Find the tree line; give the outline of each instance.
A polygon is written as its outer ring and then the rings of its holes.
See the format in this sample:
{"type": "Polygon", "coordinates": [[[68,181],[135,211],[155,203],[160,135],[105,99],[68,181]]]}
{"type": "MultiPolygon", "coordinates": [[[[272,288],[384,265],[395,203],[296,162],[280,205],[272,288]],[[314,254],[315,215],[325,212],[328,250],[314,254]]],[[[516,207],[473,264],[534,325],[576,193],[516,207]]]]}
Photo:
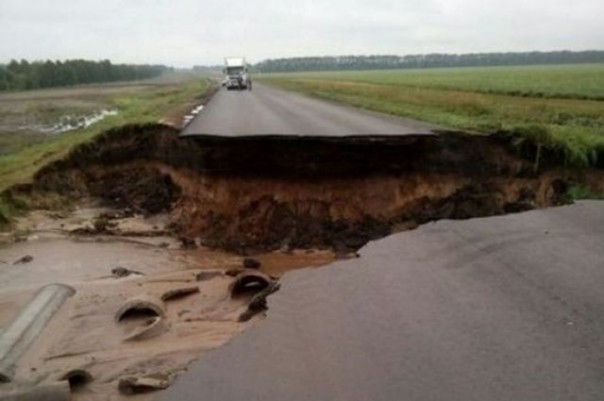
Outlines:
{"type": "Polygon", "coordinates": [[[604,51],[555,51],[551,52],[480,53],[466,54],[436,54],[399,56],[393,55],[347,56],[304,57],[294,58],[269,59],[256,64],[255,70],[262,72],[326,71],[333,70],[395,69],[483,66],[500,66],[523,65],[590,63],[604,62],[604,51]]]}
{"type": "Polygon", "coordinates": [[[0,66],[0,91],[15,90],[23,90],[67,86],[82,84],[110,82],[146,79],[156,77],[170,70],[170,67],[159,65],[142,65],[112,64],[109,60],[97,61],[78,60],[56,61],[51,60],[30,62],[26,60],[12,60],[8,65],[0,66]]]}

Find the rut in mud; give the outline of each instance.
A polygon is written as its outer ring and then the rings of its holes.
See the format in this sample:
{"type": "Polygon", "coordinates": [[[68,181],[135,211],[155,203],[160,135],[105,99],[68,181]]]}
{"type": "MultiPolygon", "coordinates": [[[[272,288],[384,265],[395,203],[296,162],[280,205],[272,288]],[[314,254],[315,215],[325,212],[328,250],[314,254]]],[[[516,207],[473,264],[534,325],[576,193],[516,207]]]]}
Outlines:
{"type": "Polygon", "coordinates": [[[188,238],[199,238],[204,245],[242,253],[292,248],[330,247],[343,252],[357,249],[370,240],[437,219],[461,219],[502,214],[561,204],[566,201],[569,182],[582,179],[582,173],[542,166],[536,171],[532,162],[515,155],[501,138],[452,133],[396,137],[357,137],[337,138],[264,136],[231,138],[219,137],[179,138],[176,129],[155,125],[128,126],[108,131],[94,141],[73,150],[69,156],[42,169],[31,186],[12,189],[12,195],[55,193],[71,198],[94,196],[110,204],[147,214],[169,212],[175,235],[188,238]]]}

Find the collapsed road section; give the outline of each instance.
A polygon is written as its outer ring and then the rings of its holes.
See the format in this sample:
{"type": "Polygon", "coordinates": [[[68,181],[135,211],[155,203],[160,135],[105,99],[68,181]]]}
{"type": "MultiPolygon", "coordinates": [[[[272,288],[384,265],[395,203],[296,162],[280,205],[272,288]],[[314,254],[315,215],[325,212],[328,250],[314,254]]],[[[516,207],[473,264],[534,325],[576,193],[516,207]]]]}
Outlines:
{"type": "MultiPolygon", "coordinates": [[[[280,275],[291,269],[331,263],[334,256],[350,257],[369,241],[440,219],[464,219],[522,211],[566,203],[571,186],[580,183],[602,190],[601,172],[561,169],[544,156],[538,166],[530,157],[530,149],[511,149],[506,138],[451,133],[393,136],[315,137],[309,136],[179,137],[178,130],[160,124],[124,126],[107,132],[39,171],[32,184],[12,188],[3,195],[15,205],[26,205],[31,209],[60,209],[54,215],[41,217],[32,212],[29,236],[3,250],[0,273],[15,294],[0,292],[0,305],[17,305],[23,296],[16,283],[28,287],[51,278],[73,285],[77,292],[44,330],[54,336],[42,336],[16,368],[15,394],[25,391],[70,393],[76,400],[146,398],[154,391],[166,389],[189,364],[226,343],[261,318],[268,305],[267,298],[281,287],[280,275]],[[65,205],[80,206],[62,216],[65,205]],[[98,209],[87,211],[88,198],[98,209]],[[269,263],[277,254],[279,267],[269,263]],[[44,387],[51,381],[59,387],[44,387]]],[[[350,287],[358,297],[357,304],[369,304],[358,294],[360,281],[350,287]]],[[[325,294],[309,290],[305,295],[314,302],[325,294]]],[[[348,261],[356,267],[363,257],[348,261]]],[[[0,308],[0,325],[7,311],[0,308]]]]}
{"type": "Polygon", "coordinates": [[[43,199],[46,193],[57,194],[67,200],[96,196],[112,206],[128,208],[146,214],[169,212],[172,232],[181,237],[197,240],[207,246],[241,253],[294,248],[330,248],[343,252],[354,251],[370,240],[439,219],[461,219],[502,214],[562,204],[567,201],[567,192],[572,182],[585,181],[589,172],[563,170],[543,164],[537,168],[532,161],[517,156],[502,138],[453,133],[433,135],[329,137],[254,136],[232,138],[209,136],[179,138],[176,129],[161,125],[125,126],[109,131],[90,143],[76,148],[67,157],[40,170],[32,185],[13,188],[7,196],[43,199]]]}
{"type": "Polygon", "coordinates": [[[563,207],[489,218],[461,221],[441,221],[370,243],[360,250],[360,258],[337,262],[323,269],[294,272],[283,277],[280,291],[270,298],[268,318],[194,365],[167,390],[157,396],[156,401],[314,400],[381,401],[406,400],[499,400],[600,401],[604,392],[602,377],[604,346],[604,302],[601,289],[604,284],[604,201],[591,201],[563,207]]]}

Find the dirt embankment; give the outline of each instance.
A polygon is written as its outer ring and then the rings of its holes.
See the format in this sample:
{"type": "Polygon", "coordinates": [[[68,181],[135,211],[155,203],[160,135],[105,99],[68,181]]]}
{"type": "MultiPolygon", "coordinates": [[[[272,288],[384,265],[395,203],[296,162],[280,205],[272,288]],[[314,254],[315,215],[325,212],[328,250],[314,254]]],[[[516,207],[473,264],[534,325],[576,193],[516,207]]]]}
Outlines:
{"type": "Polygon", "coordinates": [[[176,129],[161,125],[121,127],[107,132],[91,143],[78,147],[66,158],[41,169],[31,186],[12,189],[12,195],[51,193],[69,197],[98,197],[115,206],[126,207],[148,214],[170,211],[173,232],[181,236],[200,239],[204,245],[240,252],[294,248],[331,247],[342,251],[355,250],[370,240],[384,236],[395,230],[408,229],[429,221],[446,218],[457,219],[494,215],[556,205],[566,202],[570,182],[585,180],[585,172],[546,168],[535,172],[533,163],[511,153],[500,138],[451,133],[431,136],[324,138],[274,137],[221,138],[215,137],[179,138],[176,129]]]}

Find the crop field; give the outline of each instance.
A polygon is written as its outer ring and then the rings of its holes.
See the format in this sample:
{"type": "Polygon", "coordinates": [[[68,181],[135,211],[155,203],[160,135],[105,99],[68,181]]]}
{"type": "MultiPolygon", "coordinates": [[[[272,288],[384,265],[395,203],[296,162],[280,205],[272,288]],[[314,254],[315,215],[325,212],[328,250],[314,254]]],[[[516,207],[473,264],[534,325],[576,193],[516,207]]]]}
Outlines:
{"type": "Polygon", "coordinates": [[[561,149],[568,165],[591,165],[604,151],[604,64],[546,66],[461,68],[412,70],[388,70],[265,74],[260,77],[264,82],[303,92],[310,95],[373,110],[435,123],[444,127],[479,133],[507,131],[524,135],[544,145],[561,149]]]}
{"type": "Polygon", "coordinates": [[[584,64],[582,65],[523,66],[515,67],[490,67],[440,68],[417,70],[384,70],[362,71],[322,72],[282,74],[273,74],[276,76],[331,80],[341,80],[398,86],[456,90],[518,96],[604,100],[604,64],[584,64]]]}

